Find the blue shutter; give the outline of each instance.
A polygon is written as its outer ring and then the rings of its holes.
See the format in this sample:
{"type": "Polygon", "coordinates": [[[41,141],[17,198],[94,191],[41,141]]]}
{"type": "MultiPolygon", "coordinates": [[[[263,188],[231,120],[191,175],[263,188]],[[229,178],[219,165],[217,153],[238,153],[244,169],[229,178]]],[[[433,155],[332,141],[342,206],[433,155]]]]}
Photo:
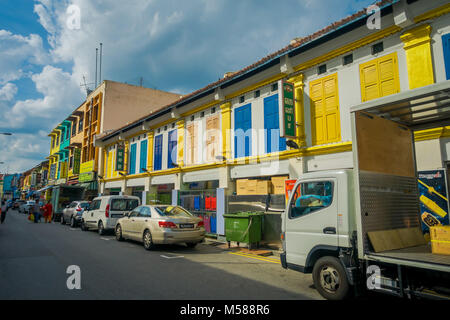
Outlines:
{"type": "Polygon", "coordinates": [[[133,144],[131,145],[130,154],[130,159],[129,174],[131,175],[136,173],[136,154],[137,144],[133,144]]]}
{"type": "Polygon", "coordinates": [[[442,40],[444,57],[445,67],[446,75],[446,79],[449,80],[450,80],[450,33],[442,36],[442,40]]]}
{"type": "Polygon", "coordinates": [[[235,134],[234,145],[235,153],[234,151],[235,158],[247,157],[251,155],[251,104],[249,104],[236,109],[235,110],[235,134]],[[244,135],[240,134],[237,134],[237,130],[242,130],[244,133],[244,135]]]}
{"type": "Polygon", "coordinates": [[[140,163],[139,172],[142,173],[146,171],[142,170],[147,168],[147,148],[148,144],[147,140],[145,140],[141,142],[140,149],[140,163]]]}
{"type": "Polygon", "coordinates": [[[266,144],[265,149],[266,153],[282,151],[286,150],[286,139],[280,137],[279,116],[279,104],[278,100],[279,96],[277,94],[270,97],[264,98],[264,118],[265,140],[266,144]]]}
{"type": "Polygon", "coordinates": [[[168,163],[167,167],[170,168],[174,168],[177,161],[177,131],[176,129],[170,132],[169,131],[168,154],[168,163]]]}
{"type": "Polygon", "coordinates": [[[160,135],[155,137],[155,146],[154,165],[154,169],[155,171],[163,169],[162,168],[162,147],[163,135],[160,135]]]}

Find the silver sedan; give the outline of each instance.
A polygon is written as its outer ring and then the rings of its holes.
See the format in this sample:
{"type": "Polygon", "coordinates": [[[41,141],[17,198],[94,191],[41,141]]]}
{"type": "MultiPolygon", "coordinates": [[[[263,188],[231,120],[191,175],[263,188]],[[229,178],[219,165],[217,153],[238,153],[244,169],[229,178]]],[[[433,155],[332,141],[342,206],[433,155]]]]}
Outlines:
{"type": "Polygon", "coordinates": [[[123,218],[119,219],[116,225],[115,230],[116,239],[120,241],[127,239],[138,241],[143,243],[145,249],[149,250],[153,248],[155,244],[165,244],[186,243],[188,247],[194,247],[200,242],[202,242],[205,236],[205,230],[203,220],[193,215],[185,209],[179,206],[148,205],[144,205],[136,208],[126,214],[123,218]]]}

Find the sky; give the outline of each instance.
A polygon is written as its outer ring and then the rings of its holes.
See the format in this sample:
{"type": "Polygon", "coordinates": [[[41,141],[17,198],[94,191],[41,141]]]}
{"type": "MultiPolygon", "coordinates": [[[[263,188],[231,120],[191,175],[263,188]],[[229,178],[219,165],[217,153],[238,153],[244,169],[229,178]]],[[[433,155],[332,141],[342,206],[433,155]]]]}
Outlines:
{"type": "Polygon", "coordinates": [[[0,135],[0,173],[23,172],[39,164],[49,155],[50,143],[49,132],[82,103],[86,96],[83,77],[92,90],[95,80],[95,49],[103,42],[102,79],[138,85],[142,76],[143,86],[183,94],[187,94],[223,77],[224,73],[239,70],[284,47],[294,38],[305,36],[366,7],[376,1],[369,0],[126,0],[0,0],[0,132],[11,132],[11,136],[0,135]]]}

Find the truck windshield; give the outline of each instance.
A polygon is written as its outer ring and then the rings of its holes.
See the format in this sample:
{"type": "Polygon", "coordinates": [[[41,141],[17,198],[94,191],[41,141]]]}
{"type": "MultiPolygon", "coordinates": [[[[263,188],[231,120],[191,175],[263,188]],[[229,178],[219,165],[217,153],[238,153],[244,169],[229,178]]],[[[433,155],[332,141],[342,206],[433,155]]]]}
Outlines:
{"type": "Polygon", "coordinates": [[[322,181],[318,182],[307,182],[299,184],[294,194],[293,199],[291,203],[291,212],[290,214],[291,218],[294,218],[305,215],[329,206],[331,205],[333,198],[333,183],[330,181],[322,181]]]}

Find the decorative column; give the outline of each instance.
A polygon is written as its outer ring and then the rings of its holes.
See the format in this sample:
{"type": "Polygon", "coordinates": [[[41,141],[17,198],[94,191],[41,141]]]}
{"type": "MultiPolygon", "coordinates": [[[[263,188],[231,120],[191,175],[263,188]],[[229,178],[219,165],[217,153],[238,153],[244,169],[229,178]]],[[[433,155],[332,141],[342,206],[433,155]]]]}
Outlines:
{"type": "Polygon", "coordinates": [[[294,83],[295,97],[295,111],[296,133],[297,139],[296,137],[295,141],[299,147],[306,146],[305,126],[304,119],[304,96],[303,98],[304,90],[304,74],[300,74],[288,80],[294,83]]]}
{"type": "Polygon", "coordinates": [[[153,170],[153,158],[154,140],[154,131],[149,131],[147,135],[148,137],[148,150],[147,165],[147,170],[150,172],[154,171],[153,170]]]}
{"type": "Polygon", "coordinates": [[[220,106],[221,109],[222,121],[221,125],[222,129],[222,154],[225,159],[230,160],[232,156],[231,143],[231,104],[232,103],[228,102],[220,106]]]}
{"type": "Polygon", "coordinates": [[[404,48],[406,55],[407,66],[409,79],[409,88],[412,89],[421,87],[435,83],[431,52],[431,39],[430,35],[431,31],[431,25],[425,24],[407,31],[402,35],[400,37],[404,44],[404,48]]]}

